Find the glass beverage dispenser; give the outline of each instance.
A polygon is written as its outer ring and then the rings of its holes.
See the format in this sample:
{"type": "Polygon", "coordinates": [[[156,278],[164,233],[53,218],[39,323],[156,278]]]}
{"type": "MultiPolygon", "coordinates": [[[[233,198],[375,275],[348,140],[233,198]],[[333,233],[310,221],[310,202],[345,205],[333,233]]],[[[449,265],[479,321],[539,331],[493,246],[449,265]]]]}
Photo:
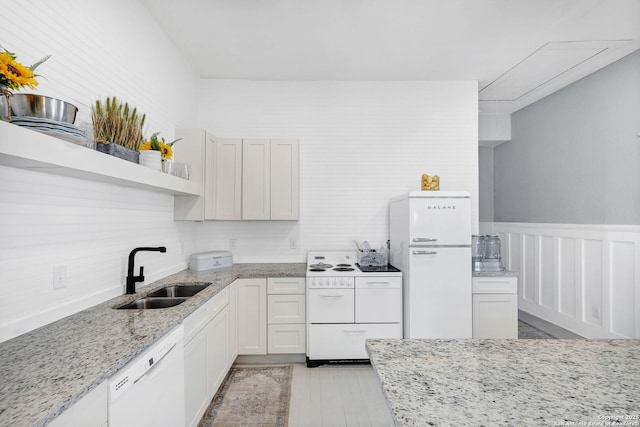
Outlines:
{"type": "Polygon", "coordinates": [[[501,252],[501,243],[500,238],[496,235],[483,235],[479,236],[475,235],[472,238],[472,267],[473,271],[503,271],[504,267],[502,263],[501,252]]]}

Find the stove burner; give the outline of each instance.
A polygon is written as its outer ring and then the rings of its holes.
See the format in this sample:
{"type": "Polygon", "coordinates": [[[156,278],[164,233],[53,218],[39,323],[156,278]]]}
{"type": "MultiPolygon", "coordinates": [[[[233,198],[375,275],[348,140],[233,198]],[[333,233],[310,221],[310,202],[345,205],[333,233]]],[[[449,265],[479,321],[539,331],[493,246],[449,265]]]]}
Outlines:
{"type": "Polygon", "coordinates": [[[337,264],[337,267],[351,267],[351,264],[337,264]]]}
{"type": "Polygon", "coordinates": [[[323,272],[327,270],[320,268],[319,268],[310,268],[309,271],[314,272],[323,272]]]}
{"type": "Polygon", "coordinates": [[[335,271],[345,272],[349,271],[353,271],[355,270],[354,268],[342,267],[338,267],[333,269],[335,271]]]}
{"type": "Polygon", "coordinates": [[[309,267],[312,269],[324,269],[331,268],[334,266],[330,264],[326,264],[322,262],[319,263],[310,265],[309,267]]]}

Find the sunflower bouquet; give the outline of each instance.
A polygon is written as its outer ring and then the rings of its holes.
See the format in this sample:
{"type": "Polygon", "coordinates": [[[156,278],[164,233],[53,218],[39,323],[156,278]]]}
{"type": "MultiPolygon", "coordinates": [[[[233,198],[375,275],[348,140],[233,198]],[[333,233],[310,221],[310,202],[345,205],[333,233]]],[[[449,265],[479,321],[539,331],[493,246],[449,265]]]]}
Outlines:
{"type": "Polygon", "coordinates": [[[182,138],[177,139],[169,143],[167,143],[164,138],[158,139],[159,132],[155,132],[157,133],[152,134],[149,140],[141,144],[139,151],[148,150],[153,150],[160,151],[162,159],[167,160],[171,159],[173,155],[173,151],[172,146],[182,138]]]}
{"type": "Polygon", "coordinates": [[[11,52],[0,46],[0,89],[9,90],[20,90],[26,87],[33,89],[39,84],[35,77],[39,77],[34,73],[35,69],[50,57],[49,55],[41,59],[31,66],[25,66],[16,60],[17,56],[15,53],[11,52]]]}

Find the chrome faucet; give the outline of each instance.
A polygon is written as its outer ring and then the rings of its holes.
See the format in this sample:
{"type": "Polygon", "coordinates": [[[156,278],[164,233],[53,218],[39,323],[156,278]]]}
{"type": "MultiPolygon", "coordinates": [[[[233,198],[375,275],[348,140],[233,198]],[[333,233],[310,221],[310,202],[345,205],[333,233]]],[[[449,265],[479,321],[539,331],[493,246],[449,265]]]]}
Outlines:
{"type": "Polygon", "coordinates": [[[137,282],[141,282],[144,281],[144,274],[143,276],[144,267],[140,265],[139,275],[135,277],[133,272],[134,266],[134,260],[136,252],[145,251],[157,251],[162,253],[166,253],[166,247],[162,246],[163,247],[142,247],[136,248],[131,251],[129,255],[128,264],[128,274],[126,280],[126,294],[134,294],[136,290],[135,287],[137,282]]]}

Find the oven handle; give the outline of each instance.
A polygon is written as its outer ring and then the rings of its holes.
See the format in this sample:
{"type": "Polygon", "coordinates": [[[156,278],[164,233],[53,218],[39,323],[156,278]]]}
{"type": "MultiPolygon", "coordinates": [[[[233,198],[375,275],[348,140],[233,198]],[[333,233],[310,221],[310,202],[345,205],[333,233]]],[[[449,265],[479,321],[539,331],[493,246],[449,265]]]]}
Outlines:
{"type": "Polygon", "coordinates": [[[411,253],[413,253],[413,255],[435,255],[439,253],[436,251],[419,250],[415,250],[411,253]]]}

